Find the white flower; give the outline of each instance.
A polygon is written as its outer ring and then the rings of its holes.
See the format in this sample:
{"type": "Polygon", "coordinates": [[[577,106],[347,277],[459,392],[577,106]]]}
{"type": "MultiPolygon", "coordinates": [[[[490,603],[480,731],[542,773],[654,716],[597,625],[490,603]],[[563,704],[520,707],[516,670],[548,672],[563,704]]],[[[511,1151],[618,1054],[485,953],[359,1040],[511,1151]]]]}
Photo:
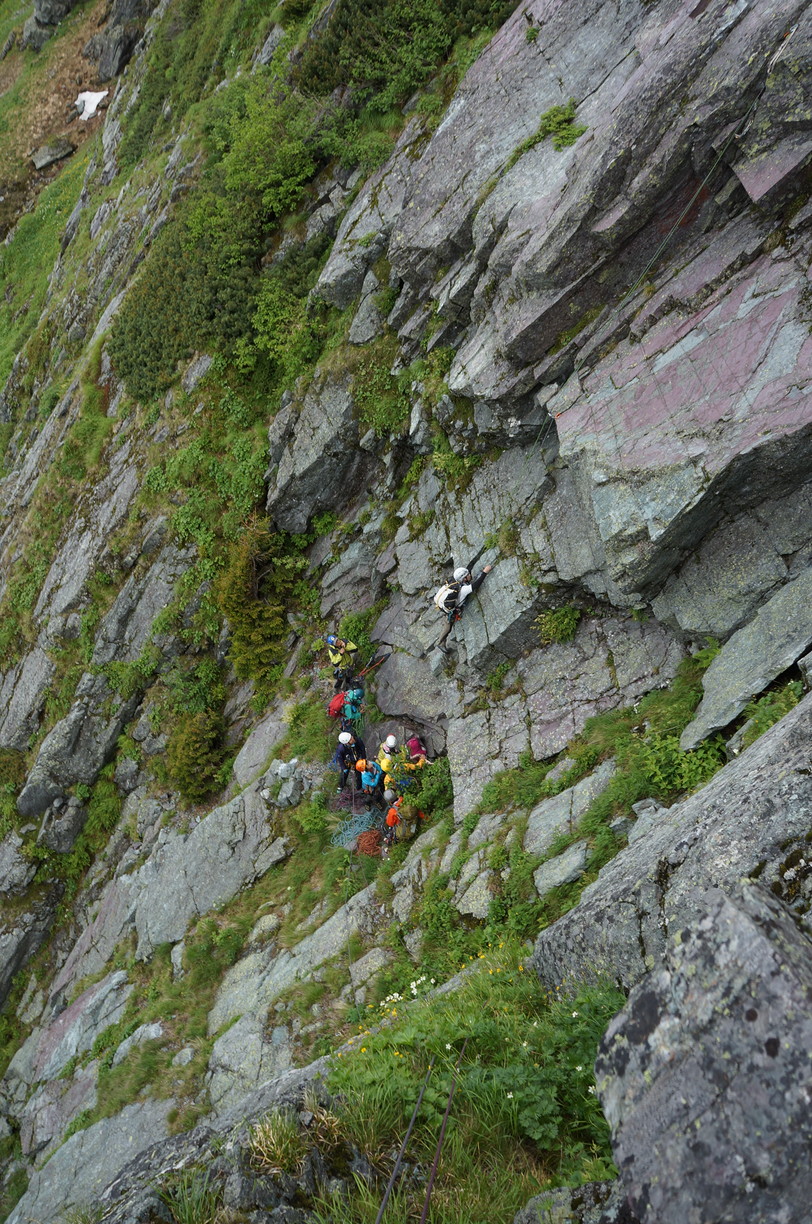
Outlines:
{"type": "Polygon", "coordinates": [[[513,1093],[512,1092],[508,1092],[507,1094],[507,1098],[510,1099],[514,1098],[513,1097],[513,1093]]]}
{"type": "Polygon", "coordinates": [[[452,1043],[447,1042],[445,1046],[446,1050],[450,1051],[452,1047],[451,1044],[452,1043]]]}
{"type": "Polygon", "coordinates": [[[578,1017],[579,1014],[578,1011],[573,1011],[572,1013],[572,1017],[574,1018],[578,1017]]]}
{"type": "Polygon", "coordinates": [[[576,1072],[580,1072],[582,1071],[582,1067],[581,1065],[577,1065],[575,1068],[576,1072]]]}
{"type": "Polygon", "coordinates": [[[596,1090],[595,1086],[589,1086],[588,1091],[589,1093],[594,1095],[596,1091],[596,1090]]]}
{"type": "Polygon", "coordinates": [[[527,1040],[522,1043],[522,1047],[525,1048],[527,1048],[528,1044],[527,1040]]]}

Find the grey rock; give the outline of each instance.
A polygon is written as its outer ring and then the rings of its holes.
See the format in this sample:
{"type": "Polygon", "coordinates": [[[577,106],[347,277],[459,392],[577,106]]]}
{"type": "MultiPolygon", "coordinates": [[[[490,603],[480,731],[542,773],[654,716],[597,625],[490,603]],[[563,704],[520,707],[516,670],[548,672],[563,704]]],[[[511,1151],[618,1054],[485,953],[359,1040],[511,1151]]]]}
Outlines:
{"type": "Polygon", "coordinates": [[[54,922],[60,894],[58,889],[47,889],[42,895],[30,894],[24,912],[15,914],[13,920],[0,921],[0,1002],[5,1000],[14,976],[24,967],[46,939],[54,922]]]}
{"type": "Polygon", "coordinates": [[[155,617],[171,601],[176,580],[184,573],[193,558],[194,550],[178,548],[171,544],[165,548],[146,573],[129,577],[110,609],[101,622],[96,634],[93,663],[98,666],[113,661],[133,661],[138,657],[148,640],[155,617]]]}
{"type": "Polygon", "coordinates": [[[225,804],[215,808],[187,834],[166,832],[164,840],[153,850],[148,860],[131,874],[114,879],[103,891],[97,914],[81,934],[55,979],[54,989],[62,990],[86,974],[98,972],[107,962],[119,940],[133,929],[137,935],[137,957],[147,959],[158,944],[182,940],[192,920],[231,899],[242,886],[253,882],[289,854],[289,845],[284,838],[274,838],[268,828],[266,807],[256,790],[249,789],[225,804]]]}
{"type": "Polygon", "coordinates": [[[487,918],[493,894],[489,885],[494,873],[486,871],[474,879],[460,896],[455,899],[454,905],[458,912],[483,920],[487,918]]]}
{"type": "Polygon", "coordinates": [[[31,15],[24,22],[20,46],[22,50],[30,49],[36,52],[40,51],[53,34],[53,30],[40,24],[35,15],[31,15]]]}
{"type": "Polygon", "coordinates": [[[58,801],[45,812],[37,839],[38,843],[59,854],[64,854],[70,851],[83,827],[87,816],[87,809],[75,796],[71,796],[65,803],[58,801]]]}
{"type": "MultiPolygon", "coordinates": [[[[35,1080],[54,1078],[71,1058],[90,1049],[98,1036],[121,1019],[133,987],[127,981],[127,974],[122,970],[117,970],[86,990],[38,1034],[30,1059],[35,1080]]],[[[18,1065],[23,1071],[29,1056],[19,1065],[15,1055],[6,1074],[8,1078],[17,1073],[18,1065]]]]}
{"type": "Polygon", "coordinates": [[[539,803],[530,813],[523,843],[525,850],[533,854],[544,854],[558,835],[565,832],[572,833],[577,823],[592,803],[607,786],[615,771],[614,760],[602,763],[594,773],[583,779],[573,787],[539,803]]]}
{"type": "Polygon", "coordinates": [[[35,16],[40,23],[56,25],[76,6],[79,0],[35,0],[35,16]]]}
{"type": "Polygon", "coordinates": [[[185,1046],[172,1058],[172,1065],[180,1067],[188,1065],[195,1057],[195,1049],[191,1046],[185,1046]]]}
{"type": "Polygon", "coordinates": [[[693,748],[713,731],[725,727],[742,711],[749,700],[761,692],[804,653],[812,642],[812,568],[782,588],[759,609],[752,621],[733,635],[713,660],[703,678],[704,695],[693,721],[684,729],[679,745],[686,750],[693,748]]]}
{"type": "Polygon", "coordinates": [[[173,971],[173,980],[179,980],[185,975],[185,971],[183,963],[185,948],[185,941],[181,940],[173,945],[170,955],[170,959],[173,971]]]}
{"type": "Polygon", "coordinates": [[[384,319],[375,299],[375,295],[380,292],[381,286],[376,276],[371,270],[364,280],[361,293],[361,300],[352,322],[348,336],[349,343],[357,345],[367,344],[383,332],[384,324],[384,319]]]}
{"type": "Polygon", "coordinates": [[[23,842],[22,838],[13,830],[0,843],[0,893],[7,895],[23,892],[36,874],[36,864],[20,853],[23,842]]]}
{"type": "Polygon", "coordinates": [[[214,1111],[217,1115],[237,1104],[246,1094],[290,1067],[292,1061],[288,1028],[278,1025],[266,1038],[263,1022],[256,1016],[248,1015],[240,1018],[213,1045],[206,1080],[206,1084],[214,1111]]]}
{"type": "Polygon", "coordinates": [[[234,762],[234,780],[238,786],[247,786],[261,771],[265,770],[274,745],[282,739],[285,733],[284,708],[279,711],[275,705],[256,725],[242,746],[234,762]]]}
{"type": "Polygon", "coordinates": [[[290,950],[277,951],[272,944],[251,952],[240,960],[226,973],[208,1018],[209,1032],[214,1033],[235,1015],[266,1014],[268,1007],[293,983],[309,976],[315,968],[339,953],[353,934],[371,934],[378,924],[381,912],[373,884],[356,894],[315,931],[290,950]]]}
{"type": "Polygon", "coordinates": [[[103,1190],[133,1158],[167,1134],[166,1118],[173,1105],[171,1100],[144,1102],[127,1106],[119,1115],[99,1122],[75,1134],[55,1152],[46,1166],[33,1174],[27,1190],[8,1218],[10,1224],[24,1224],[33,1218],[44,1224],[55,1224],[70,1209],[98,1200],[103,1190]]]}
{"type": "Polygon", "coordinates": [[[624,1010],[611,1022],[595,1063],[598,1092],[612,1130],[614,1155],[631,1205],[645,1224],[683,1224],[687,1220],[802,1221],[808,1217],[807,1151],[812,1138],[812,1126],[804,1085],[808,1080],[807,1053],[812,1036],[812,941],[774,897],[758,886],[748,885],[731,897],[714,888],[698,899],[697,917],[669,944],[665,967],[645,978],[632,993],[624,1010]]]}
{"type": "Polygon", "coordinates": [[[628,842],[631,844],[648,835],[655,826],[662,813],[666,811],[664,806],[653,800],[639,802],[633,806],[637,819],[628,831],[628,842]]]}
{"type": "Polygon", "coordinates": [[[94,1062],[87,1067],[78,1068],[71,1080],[54,1079],[40,1086],[28,1100],[20,1116],[20,1140],[23,1153],[26,1157],[42,1160],[60,1145],[65,1129],[80,1112],[95,1107],[97,1095],[98,1062],[94,1062]]]}
{"type": "Polygon", "coordinates": [[[282,26],[276,22],[271,28],[262,47],[257,56],[257,63],[264,66],[270,63],[274,53],[285,37],[285,32],[282,26]]]}
{"type": "Polygon", "coordinates": [[[575,1189],[563,1188],[546,1192],[534,1197],[515,1215],[513,1224],[640,1224],[629,1208],[622,1182],[588,1183],[575,1189]]]}
{"type": "Polygon", "coordinates": [[[534,882],[537,891],[542,898],[554,888],[576,880],[585,872],[589,851],[588,842],[580,841],[575,843],[561,854],[539,866],[534,873],[534,882]]]}
{"type": "Polygon", "coordinates": [[[275,469],[271,469],[267,502],[268,512],[279,527],[286,531],[304,532],[313,514],[329,509],[339,512],[366,486],[378,464],[375,458],[360,451],[357,445],[359,435],[349,381],[345,375],[337,379],[327,376],[318,377],[307,391],[297,419],[295,442],[284,447],[275,469]]]}
{"type": "Polygon", "coordinates": [[[163,1035],[163,1026],[159,1021],[141,1025],[131,1034],[121,1042],[115,1051],[111,1065],[115,1067],[127,1057],[133,1048],[146,1042],[160,1039],[163,1035]]]}
{"type": "Polygon", "coordinates": [[[76,148],[67,138],[59,138],[47,145],[40,146],[32,155],[31,159],[36,170],[41,170],[72,155],[76,148]]]}
{"type": "Polygon", "coordinates": [[[804,873],[791,882],[784,879],[786,861],[807,856],[808,844],[805,839],[812,820],[812,782],[807,771],[812,738],[810,727],[812,695],[808,695],[797,707],[733,761],[724,767],[696,794],[660,813],[644,837],[618,853],[583,892],[579,904],[539,936],[532,961],[545,984],[555,986],[564,977],[580,979],[602,969],[629,988],[663,959],[668,932],[690,924],[697,914],[697,894],[711,886],[733,889],[741,878],[758,872],[761,882],[792,904],[804,906],[811,900],[804,873]]]}
{"type": "Polygon", "coordinates": [[[351,982],[356,988],[365,984],[389,964],[392,958],[392,954],[384,948],[375,947],[350,965],[349,970],[351,982]]]}
{"type": "Polygon", "coordinates": [[[193,392],[211,368],[213,358],[207,354],[201,354],[191,362],[182,376],[181,383],[184,391],[187,395],[193,392]]]}
{"type": "Polygon", "coordinates": [[[124,727],[130,720],[139,700],[137,694],[122,703],[111,716],[104,710],[111,695],[105,676],[85,673],[76,690],[76,698],[69,714],[52,728],[41,744],[35,761],[17,801],[18,809],[23,816],[39,815],[55,801],[64,799],[66,788],[76,782],[92,784],[115,745],[124,727]]]}

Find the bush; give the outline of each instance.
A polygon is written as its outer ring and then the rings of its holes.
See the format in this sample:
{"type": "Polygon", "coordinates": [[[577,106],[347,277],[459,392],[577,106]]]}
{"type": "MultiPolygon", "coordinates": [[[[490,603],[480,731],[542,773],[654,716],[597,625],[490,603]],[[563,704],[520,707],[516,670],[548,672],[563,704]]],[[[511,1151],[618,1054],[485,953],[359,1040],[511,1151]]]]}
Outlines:
{"type": "Polygon", "coordinates": [[[274,679],[276,665],[284,658],[285,642],[289,629],[286,614],[286,601],[291,598],[296,579],[307,563],[290,540],[279,534],[272,534],[264,524],[256,519],[248,523],[241,537],[231,546],[226,564],[214,586],[214,598],[219,609],[228,619],[230,631],[229,654],[238,677],[264,684],[274,679]]]}
{"type": "Polygon", "coordinates": [[[224,736],[225,729],[222,716],[215,711],[204,710],[179,723],[171,733],[167,747],[167,773],[170,781],[178,790],[186,802],[199,803],[213,791],[225,755],[224,736]]]}
{"type": "Polygon", "coordinates": [[[570,606],[542,612],[535,620],[539,633],[542,645],[568,642],[574,638],[581,615],[580,610],[570,606]]]}

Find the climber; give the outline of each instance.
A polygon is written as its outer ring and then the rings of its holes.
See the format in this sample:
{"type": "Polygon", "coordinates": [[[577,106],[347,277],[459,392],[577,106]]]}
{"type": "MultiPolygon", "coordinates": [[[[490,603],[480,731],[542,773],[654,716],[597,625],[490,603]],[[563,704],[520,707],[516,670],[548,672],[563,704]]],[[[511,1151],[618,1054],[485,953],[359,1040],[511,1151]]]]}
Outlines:
{"type": "Polygon", "coordinates": [[[362,793],[370,804],[378,791],[382,791],[383,770],[377,761],[361,758],[356,763],[355,767],[360,776],[362,793]]]}
{"type": "Polygon", "coordinates": [[[376,758],[377,761],[384,771],[390,772],[392,765],[392,759],[397,749],[397,740],[395,736],[390,734],[381,743],[376,758]]]}
{"type": "Polygon", "coordinates": [[[331,634],[326,637],[329,660],[334,669],[335,691],[337,692],[352,679],[355,669],[355,657],[359,648],[353,643],[331,634]]]}
{"type": "Polygon", "coordinates": [[[341,772],[340,782],[336,789],[337,793],[342,791],[346,785],[351,771],[359,760],[366,758],[366,749],[362,740],[349,731],[342,731],[339,736],[339,744],[335,758],[341,772]]]}
{"type": "Polygon", "coordinates": [[[441,587],[434,597],[435,606],[446,615],[448,621],[434,647],[447,653],[446,641],[455,623],[461,617],[464,603],[470,595],[478,590],[487,574],[491,572],[493,566],[489,564],[484,566],[476,578],[472,578],[471,569],[464,567],[455,568],[452,582],[441,587]]]}

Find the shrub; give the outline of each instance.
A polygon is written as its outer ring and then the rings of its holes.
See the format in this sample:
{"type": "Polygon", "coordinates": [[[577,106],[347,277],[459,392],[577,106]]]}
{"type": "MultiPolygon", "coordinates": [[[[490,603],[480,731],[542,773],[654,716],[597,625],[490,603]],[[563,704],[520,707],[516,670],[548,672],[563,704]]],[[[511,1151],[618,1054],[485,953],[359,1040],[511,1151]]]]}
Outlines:
{"type": "Polygon", "coordinates": [[[219,609],[228,619],[230,631],[229,654],[238,677],[262,684],[273,679],[275,666],[284,658],[284,644],[289,628],[286,617],[286,601],[290,599],[297,576],[307,565],[291,540],[279,534],[272,534],[264,523],[255,518],[247,524],[241,537],[230,547],[226,563],[214,586],[214,598],[219,609]]]}
{"type": "Polygon", "coordinates": [[[185,801],[192,803],[200,802],[210,794],[214,788],[225,753],[223,739],[225,730],[222,716],[215,711],[204,710],[179,723],[172,732],[167,747],[167,773],[170,781],[178,790],[185,801]]]}
{"type": "Polygon", "coordinates": [[[574,638],[581,615],[580,610],[570,606],[542,612],[535,620],[539,633],[542,645],[568,642],[574,638]]]}

